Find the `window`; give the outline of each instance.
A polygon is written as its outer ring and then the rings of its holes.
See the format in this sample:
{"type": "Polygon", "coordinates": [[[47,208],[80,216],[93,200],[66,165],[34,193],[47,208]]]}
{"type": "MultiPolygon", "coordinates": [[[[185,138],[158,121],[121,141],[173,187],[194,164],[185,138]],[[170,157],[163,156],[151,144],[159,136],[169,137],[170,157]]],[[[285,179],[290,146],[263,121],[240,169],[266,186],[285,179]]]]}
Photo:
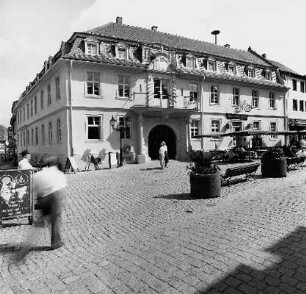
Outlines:
{"type": "Polygon", "coordinates": [[[149,62],[150,60],[150,53],[151,55],[150,50],[149,48],[144,48],[143,51],[143,61],[145,62],[149,62]]]}
{"type": "Polygon", "coordinates": [[[87,75],[87,94],[90,95],[99,95],[100,93],[100,74],[98,73],[88,72],[87,75]]]}
{"type": "Polygon", "coordinates": [[[247,72],[248,77],[254,78],[255,76],[255,72],[254,68],[249,68],[248,67],[247,72]]]}
{"type": "Polygon", "coordinates": [[[212,133],[216,132],[220,132],[220,121],[218,120],[212,120],[211,123],[211,131],[212,133]]]}
{"type": "Polygon", "coordinates": [[[49,143],[52,143],[53,138],[52,127],[52,122],[49,122],[48,127],[48,137],[49,143]]]}
{"type": "Polygon", "coordinates": [[[31,144],[33,147],[34,143],[34,130],[32,127],[31,132],[31,144]]]}
{"type": "Polygon", "coordinates": [[[297,111],[298,110],[297,101],[296,99],[293,99],[293,111],[297,111]]]}
{"type": "Polygon", "coordinates": [[[29,146],[30,144],[30,132],[31,131],[27,130],[26,135],[26,145],[29,146]]]}
{"type": "Polygon", "coordinates": [[[304,112],[304,101],[302,100],[299,101],[300,105],[300,111],[303,112],[304,112]]]}
{"type": "Polygon", "coordinates": [[[61,121],[58,117],[57,122],[57,142],[61,142],[62,138],[61,123],[61,121]]]}
{"type": "Polygon", "coordinates": [[[228,64],[228,73],[232,75],[236,74],[235,73],[235,66],[232,64],[228,64]]]}
{"type": "Polygon", "coordinates": [[[88,116],[87,119],[87,139],[101,139],[101,117],[99,116],[88,116]]]}
{"type": "Polygon", "coordinates": [[[305,91],[305,83],[302,81],[300,81],[300,92],[304,93],[305,91]]]}
{"type": "Polygon", "coordinates": [[[276,109],[276,105],[275,94],[274,92],[269,92],[269,108],[274,109],[276,109]]]}
{"type": "Polygon", "coordinates": [[[158,79],[154,79],[154,98],[158,98],[167,99],[169,98],[168,88],[169,88],[168,84],[169,84],[168,80],[158,79]]]}
{"type": "Polygon", "coordinates": [[[186,57],[186,67],[193,68],[197,67],[196,66],[196,60],[194,56],[190,54],[189,53],[186,57]]]}
{"type": "Polygon", "coordinates": [[[214,85],[211,86],[210,100],[210,104],[219,104],[218,90],[218,86],[214,85]]]}
{"type": "MultiPolygon", "coordinates": [[[[270,131],[272,132],[276,132],[277,130],[277,126],[275,122],[271,122],[270,125],[270,131]]],[[[277,137],[277,135],[271,134],[271,138],[276,139],[277,137]]]]}
{"type": "Polygon", "coordinates": [[[214,60],[208,60],[208,70],[211,71],[216,71],[216,61],[214,60]]]}
{"type": "Polygon", "coordinates": [[[44,108],[44,90],[41,90],[40,94],[41,106],[41,110],[45,109],[44,108]]]}
{"type": "Polygon", "coordinates": [[[33,98],[30,103],[30,109],[31,117],[33,117],[33,98]]]}
{"type": "Polygon", "coordinates": [[[52,102],[51,99],[51,88],[50,83],[47,87],[47,94],[48,96],[47,105],[50,106],[52,102]]]}
{"type": "Polygon", "coordinates": [[[45,126],[43,125],[41,127],[41,131],[42,143],[44,146],[45,142],[45,126]]]}
{"type": "Polygon", "coordinates": [[[56,92],[56,100],[60,100],[61,99],[60,92],[60,78],[58,77],[57,76],[55,80],[56,92]]]}
{"type": "Polygon", "coordinates": [[[35,96],[34,99],[34,113],[37,114],[37,96],[35,96]]]}
{"type": "Polygon", "coordinates": [[[127,98],[130,97],[130,77],[125,75],[119,75],[118,78],[118,89],[119,97],[123,97],[127,98]]]}
{"type": "Polygon", "coordinates": [[[237,88],[233,88],[233,92],[232,103],[233,106],[238,106],[239,104],[239,89],[237,88]]]}
{"type": "Polygon", "coordinates": [[[260,130],[260,122],[258,121],[253,121],[252,129],[255,130],[260,130]]]}
{"type": "Polygon", "coordinates": [[[27,119],[29,119],[30,110],[29,109],[29,102],[27,105],[27,119]]]}
{"type": "Polygon", "coordinates": [[[252,90],[252,108],[257,108],[259,105],[259,98],[258,91],[256,90],[252,90]]]}
{"type": "Polygon", "coordinates": [[[198,84],[194,83],[190,83],[189,85],[190,93],[190,102],[197,102],[198,100],[198,84]]]}
{"type": "Polygon", "coordinates": [[[272,78],[272,76],[271,71],[267,70],[265,73],[265,77],[267,80],[271,80],[272,78]]]}
{"type": "Polygon", "coordinates": [[[292,88],[295,92],[297,89],[297,80],[293,79],[292,80],[292,88]]]}
{"type": "Polygon", "coordinates": [[[126,139],[130,138],[130,128],[131,127],[127,126],[126,118],[124,117],[119,117],[119,127],[123,127],[124,129],[124,131],[120,132],[120,136],[122,139],[126,138],[126,139]]]}
{"type": "Polygon", "coordinates": [[[23,121],[25,121],[25,107],[23,107],[23,121]]]}
{"type": "Polygon", "coordinates": [[[89,43],[85,44],[87,45],[87,54],[93,56],[97,55],[98,53],[98,44],[94,43],[89,43]]]}
{"type": "Polygon", "coordinates": [[[128,49],[126,45],[127,44],[120,43],[118,45],[117,43],[116,50],[116,57],[120,59],[128,59],[128,49]]]}
{"type": "Polygon", "coordinates": [[[190,128],[191,138],[193,138],[199,134],[199,121],[197,120],[192,120],[191,123],[190,128]]]}
{"type": "Polygon", "coordinates": [[[38,127],[35,127],[35,145],[38,145],[38,127]]]}

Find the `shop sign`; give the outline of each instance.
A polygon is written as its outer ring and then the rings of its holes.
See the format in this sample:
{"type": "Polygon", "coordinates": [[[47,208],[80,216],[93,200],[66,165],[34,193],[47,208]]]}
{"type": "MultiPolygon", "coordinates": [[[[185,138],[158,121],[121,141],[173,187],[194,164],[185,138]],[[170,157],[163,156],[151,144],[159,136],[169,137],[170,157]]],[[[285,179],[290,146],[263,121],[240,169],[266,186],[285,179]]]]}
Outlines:
{"type": "Polygon", "coordinates": [[[248,115],[239,114],[233,113],[235,114],[227,113],[226,116],[227,119],[233,119],[242,120],[246,120],[248,119],[248,115]]]}

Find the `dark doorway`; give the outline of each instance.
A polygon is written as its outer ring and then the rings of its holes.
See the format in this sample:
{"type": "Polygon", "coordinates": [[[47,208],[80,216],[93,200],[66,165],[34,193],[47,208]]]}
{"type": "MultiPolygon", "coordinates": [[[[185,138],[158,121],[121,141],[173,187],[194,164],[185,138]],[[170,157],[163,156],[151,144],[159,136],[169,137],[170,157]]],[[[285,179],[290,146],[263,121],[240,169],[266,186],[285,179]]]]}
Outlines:
{"type": "Polygon", "coordinates": [[[159,157],[159,153],[160,143],[164,140],[168,148],[168,154],[170,159],[175,159],[176,151],[176,140],[175,135],[172,129],[169,127],[165,125],[158,125],[152,129],[149,135],[148,141],[149,151],[149,156],[150,156],[152,160],[160,158],[159,157]]]}

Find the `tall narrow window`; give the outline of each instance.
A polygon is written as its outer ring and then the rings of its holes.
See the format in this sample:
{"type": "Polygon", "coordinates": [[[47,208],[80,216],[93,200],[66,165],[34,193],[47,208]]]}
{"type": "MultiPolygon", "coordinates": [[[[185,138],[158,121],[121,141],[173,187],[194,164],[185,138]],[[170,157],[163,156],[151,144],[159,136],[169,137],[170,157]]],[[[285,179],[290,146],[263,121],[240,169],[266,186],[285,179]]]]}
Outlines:
{"type": "Polygon", "coordinates": [[[61,122],[60,118],[58,118],[57,121],[57,142],[61,142],[62,138],[61,122]]]}
{"type": "Polygon", "coordinates": [[[36,116],[37,113],[37,96],[35,96],[34,99],[34,112],[36,116]]]}
{"type": "Polygon", "coordinates": [[[61,99],[60,92],[60,78],[58,77],[57,76],[55,80],[56,92],[56,100],[60,100],[61,99]]]}
{"type": "Polygon", "coordinates": [[[45,126],[44,123],[41,127],[41,133],[42,143],[44,146],[45,142],[45,126]]]}
{"type": "Polygon", "coordinates": [[[38,127],[35,127],[35,145],[38,145],[38,127]]]}
{"type": "MultiPolygon", "coordinates": [[[[270,125],[270,131],[272,132],[276,132],[277,130],[277,124],[275,122],[271,122],[270,125]]],[[[271,138],[277,139],[275,138],[277,138],[277,135],[275,134],[271,134],[271,138]]]]}
{"type": "Polygon", "coordinates": [[[211,71],[216,71],[216,61],[214,60],[208,60],[208,70],[211,71]]]}
{"type": "Polygon", "coordinates": [[[29,119],[30,113],[30,107],[28,102],[27,107],[27,119],[29,119]]]}
{"type": "Polygon", "coordinates": [[[293,111],[297,111],[298,110],[298,106],[297,101],[296,99],[293,99],[293,111]]]}
{"type": "Polygon", "coordinates": [[[52,143],[53,139],[52,126],[52,122],[49,122],[48,127],[48,137],[49,143],[52,143]]]}
{"type": "Polygon", "coordinates": [[[300,92],[304,93],[305,91],[305,83],[302,81],[300,81],[300,92]]]}
{"type": "Polygon", "coordinates": [[[88,116],[87,119],[87,139],[101,139],[101,117],[99,116],[88,116]]]}
{"type": "Polygon", "coordinates": [[[126,98],[130,97],[130,77],[126,75],[119,75],[118,78],[118,91],[119,97],[123,97],[126,98]]]}
{"type": "Polygon", "coordinates": [[[87,54],[93,56],[97,55],[98,53],[98,44],[94,43],[87,43],[87,54]]]}
{"type": "Polygon", "coordinates": [[[30,105],[30,109],[31,117],[33,116],[33,99],[31,99],[30,105]]]}
{"type": "Polygon", "coordinates": [[[34,143],[34,130],[32,127],[31,132],[31,144],[33,147],[34,143]]]}
{"type": "Polygon", "coordinates": [[[48,95],[47,100],[48,98],[47,102],[47,105],[50,106],[52,102],[51,97],[51,87],[50,83],[47,87],[47,97],[48,95]]]}
{"type": "Polygon", "coordinates": [[[300,111],[303,112],[304,112],[304,101],[302,100],[299,101],[300,105],[300,111]]]}
{"type": "Polygon", "coordinates": [[[237,88],[233,88],[233,92],[232,103],[233,106],[238,106],[239,104],[239,99],[240,101],[239,97],[240,97],[239,93],[239,89],[237,88]]]}
{"type": "Polygon", "coordinates": [[[256,90],[252,90],[252,108],[256,108],[259,107],[259,98],[258,91],[256,90]]]}
{"type": "Polygon", "coordinates": [[[214,85],[211,86],[210,100],[210,104],[219,104],[218,88],[218,86],[214,85]]]}
{"type": "Polygon", "coordinates": [[[269,92],[269,107],[272,109],[276,109],[276,105],[275,94],[274,92],[269,92]]]}
{"type": "Polygon", "coordinates": [[[197,102],[198,100],[198,84],[194,83],[190,83],[189,85],[190,95],[190,102],[197,102]]]}
{"type": "Polygon", "coordinates": [[[126,117],[119,117],[119,127],[121,127],[125,130],[120,133],[120,137],[123,139],[125,138],[127,139],[131,137],[130,127],[127,124],[126,117]]]}
{"type": "Polygon", "coordinates": [[[191,136],[192,138],[198,135],[199,135],[199,121],[197,120],[193,120],[191,121],[190,130],[191,136]]]}
{"type": "Polygon", "coordinates": [[[41,109],[42,111],[44,108],[44,90],[41,90],[40,95],[41,109]]]}
{"type": "Polygon", "coordinates": [[[186,67],[193,68],[197,67],[196,66],[196,60],[194,56],[190,54],[189,53],[186,57],[186,67]]]}
{"type": "Polygon", "coordinates": [[[100,93],[100,73],[87,72],[87,94],[90,95],[99,95],[100,93]]]}
{"type": "Polygon", "coordinates": [[[292,80],[292,90],[296,91],[297,89],[297,80],[293,79],[292,80]]]}
{"type": "Polygon", "coordinates": [[[220,132],[220,121],[218,120],[212,120],[211,123],[211,132],[220,132]]]}
{"type": "Polygon", "coordinates": [[[252,129],[256,130],[260,130],[260,121],[253,121],[252,128],[252,129]]]}
{"type": "Polygon", "coordinates": [[[167,99],[169,98],[169,93],[168,91],[169,85],[167,80],[159,79],[154,79],[154,98],[158,98],[167,99]]]}

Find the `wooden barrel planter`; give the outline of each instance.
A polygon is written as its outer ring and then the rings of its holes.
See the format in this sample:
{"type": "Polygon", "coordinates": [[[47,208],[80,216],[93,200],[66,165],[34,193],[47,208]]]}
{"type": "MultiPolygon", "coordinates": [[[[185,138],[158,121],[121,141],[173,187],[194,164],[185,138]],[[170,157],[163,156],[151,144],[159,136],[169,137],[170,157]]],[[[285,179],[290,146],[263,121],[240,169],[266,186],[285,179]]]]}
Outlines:
{"type": "Polygon", "coordinates": [[[261,168],[262,176],[265,177],[277,178],[280,177],[286,177],[287,175],[287,162],[285,157],[281,157],[283,158],[275,159],[262,159],[261,164],[261,168]]]}
{"type": "Polygon", "coordinates": [[[221,178],[220,173],[210,174],[199,174],[191,173],[190,176],[191,198],[200,198],[202,199],[218,197],[220,196],[221,188],[221,178]]]}

